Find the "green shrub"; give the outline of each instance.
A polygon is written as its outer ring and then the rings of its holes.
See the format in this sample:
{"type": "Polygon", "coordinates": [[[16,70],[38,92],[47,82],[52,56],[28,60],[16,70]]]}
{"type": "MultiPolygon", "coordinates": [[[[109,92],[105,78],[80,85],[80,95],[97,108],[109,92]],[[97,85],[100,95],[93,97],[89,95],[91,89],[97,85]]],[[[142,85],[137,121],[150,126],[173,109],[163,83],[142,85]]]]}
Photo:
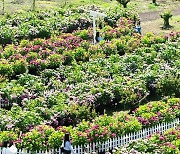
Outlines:
{"type": "Polygon", "coordinates": [[[31,45],[30,41],[28,40],[21,40],[20,44],[18,45],[21,47],[30,47],[31,45]]]}
{"type": "Polygon", "coordinates": [[[27,63],[25,61],[21,60],[17,60],[12,64],[12,68],[15,75],[17,75],[25,73],[27,70],[27,63]]]}
{"type": "Polygon", "coordinates": [[[0,131],[0,143],[2,143],[6,141],[13,142],[15,142],[18,138],[18,134],[14,133],[16,132],[10,131],[0,131]]]}
{"type": "Polygon", "coordinates": [[[13,69],[11,64],[7,62],[9,61],[5,60],[2,59],[0,63],[0,75],[7,76],[11,76],[13,73],[13,69]]]}
{"type": "Polygon", "coordinates": [[[78,48],[74,51],[74,57],[76,61],[88,61],[89,57],[88,52],[84,49],[80,47],[78,48]]]}
{"type": "Polygon", "coordinates": [[[83,39],[84,40],[89,40],[90,38],[89,33],[88,35],[88,30],[85,29],[83,30],[80,31],[80,30],[76,32],[75,31],[75,35],[76,35],[83,39]]]}
{"type": "Polygon", "coordinates": [[[61,146],[63,142],[65,133],[64,133],[60,131],[57,131],[53,133],[49,136],[48,143],[49,147],[52,148],[57,148],[61,147],[61,146]]]}
{"type": "Polygon", "coordinates": [[[9,57],[15,55],[13,54],[17,53],[17,50],[15,46],[13,45],[7,45],[4,49],[3,54],[4,58],[8,59],[9,57]]]}
{"type": "Polygon", "coordinates": [[[160,16],[160,17],[164,19],[164,26],[165,28],[170,26],[169,21],[169,19],[173,16],[171,12],[172,11],[165,11],[161,13],[160,16]]]}
{"type": "Polygon", "coordinates": [[[30,61],[35,60],[39,58],[39,54],[35,52],[29,52],[26,56],[27,63],[28,62],[32,62],[30,61]]]}
{"type": "Polygon", "coordinates": [[[48,57],[49,68],[53,69],[51,68],[57,68],[62,64],[63,60],[63,59],[62,55],[57,54],[53,54],[48,57]]]}

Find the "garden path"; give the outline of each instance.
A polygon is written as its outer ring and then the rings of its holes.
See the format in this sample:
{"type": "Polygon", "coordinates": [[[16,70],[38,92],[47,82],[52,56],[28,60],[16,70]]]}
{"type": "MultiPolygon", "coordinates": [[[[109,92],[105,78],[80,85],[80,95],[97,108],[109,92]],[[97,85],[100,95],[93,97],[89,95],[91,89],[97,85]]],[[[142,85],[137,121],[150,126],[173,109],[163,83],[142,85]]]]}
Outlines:
{"type": "MultiPolygon", "coordinates": [[[[147,12],[138,14],[140,15],[140,18],[142,22],[155,20],[160,18],[160,12],[162,11],[154,11],[150,12],[147,12]]],[[[179,9],[174,9],[172,12],[173,15],[180,15],[180,9],[178,8],[179,9]]]]}

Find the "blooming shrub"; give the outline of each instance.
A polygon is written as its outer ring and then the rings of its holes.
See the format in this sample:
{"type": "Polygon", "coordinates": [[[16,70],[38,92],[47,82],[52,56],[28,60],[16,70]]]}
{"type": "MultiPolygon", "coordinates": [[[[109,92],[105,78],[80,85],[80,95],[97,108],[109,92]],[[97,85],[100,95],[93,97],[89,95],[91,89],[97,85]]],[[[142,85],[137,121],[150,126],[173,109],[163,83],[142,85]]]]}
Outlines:
{"type": "Polygon", "coordinates": [[[48,140],[48,144],[50,148],[57,148],[61,147],[61,146],[63,142],[63,138],[65,134],[63,132],[57,131],[55,132],[54,132],[50,135],[48,140]]]}
{"type": "Polygon", "coordinates": [[[10,131],[0,131],[0,143],[2,143],[6,141],[8,141],[12,143],[16,141],[18,138],[18,134],[14,132],[10,131]]]}
{"type": "Polygon", "coordinates": [[[120,153],[144,153],[142,152],[149,153],[161,153],[166,154],[171,153],[175,153],[175,154],[180,152],[179,149],[179,127],[175,128],[177,129],[170,129],[168,130],[164,133],[162,135],[158,133],[154,134],[147,139],[136,141],[133,142],[127,145],[122,147],[117,151],[115,153],[119,154],[120,153]]]}
{"type": "MultiPolygon", "coordinates": [[[[103,40],[96,44],[91,43],[92,35],[93,31],[92,28],[86,29],[91,23],[85,9],[76,9],[71,12],[61,10],[53,12],[36,12],[22,15],[20,19],[16,17],[8,19],[4,19],[4,25],[8,21],[10,26],[6,31],[12,30],[9,35],[1,32],[4,37],[0,38],[0,42],[4,39],[5,43],[18,40],[25,39],[14,45],[9,45],[0,47],[0,102],[4,105],[0,112],[0,128],[2,132],[15,130],[15,134],[23,133],[16,142],[18,143],[18,148],[26,148],[30,150],[44,150],[48,148],[56,148],[60,147],[65,133],[70,132],[73,145],[84,145],[90,142],[103,142],[111,138],[138,131],[143,127],[150,127],[159,123],[172,121],[175,117],[179,117],[179,99],[174,97],[179,97],[179,54],[178,42],[180,37],[179,33],[172,32],[168,35],[164,36],[156,36],[150,33],[143,36],[133,33],[133,27],[132,22],[133,16],[129,16],[128,9],[126,14],[122,9],[117,9],[108,13],[112,18],[107,17],[104,19],[110,26],[106,26],[100,31],[103,35],[103,40]],[[116,114],[112,116],[103,113],[107,110],[113,112],[115,108],[119,110],[129,110],[131,114],[133,110],[137,108],[133,115],[123,114],[116,114]],[[140,105],[151,98],[162,98],[163,101],[150,102],[144,105],[140,105]],[[61,33],[59,36],[59,31],[70,32],[76,30],[74,33],[61,33]],[[80,11],[85,18],[83,20],[79,15],[80,11]],[[13,24],[17,31],[10,29],[13,24]],[[164,96],[171,98],[166,101],[164,96]],[[78,27],[83,28],[83,30],[77,30],[78,27]],[[40,37],[31,41],[27,40],[40,37]],[[126,19],[121,17],[126,15],[126,19]],[[33,22],[33,26],[28,25],[33,22]],[[49,20],[48,24],[45,20],[49,20]],[[23,22],[27,19],[26,23],[23,22]]],[[[171,144],[179,146],[178,140],[171,144]]],[[[160,140],[164,140],[164,136],[160,136],[160,140]]],[[[143,149],[149,148],[147,143],[143,149]]],[[[173,150],[173,146],[168,150],[173,150]]]]}
{"type": "Polygon", "coordinates": [[[178,117],[180,116],[180,98],[170,98],[172,99],[168,99],[168,101],[167,101],[170,106],[174,112],[175,112],[178,117]]]}
{"type": "Polygon", "coordinates": [[[27,150],[35,151],[38,150],[45,150],[47,149],[48,141],[49,136],[54,132],[54,129],[48,126],[42,126],[44,125],[40,126],[42,125],[38,126],[33,129],[29,132],[25,133],[27,134],[22,134],[22,142],[21,140],[20,146],[25,147],[26,147],[27,150]]]}
{"type": "Polygon", "coordinates": [[[145,105],[141,106],[135,110],[135,116],[138,117],[139,122],[140,122],[145,126],[157,124],[157,123],[165,121],[171,121],[177,116],[175,112],[174,113],[172,109],[171,109],[169,105],[164,102],[151,102],[145,105]]]}

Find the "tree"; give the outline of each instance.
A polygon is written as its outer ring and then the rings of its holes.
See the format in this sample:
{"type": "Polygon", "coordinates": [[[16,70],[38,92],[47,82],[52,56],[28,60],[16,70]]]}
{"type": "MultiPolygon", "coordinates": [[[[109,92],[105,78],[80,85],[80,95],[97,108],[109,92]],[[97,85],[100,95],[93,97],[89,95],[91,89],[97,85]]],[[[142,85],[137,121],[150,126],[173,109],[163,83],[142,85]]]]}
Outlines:
{"type": "Polygon", "coordinates": [[[152,3],[155,4],[156,4],[156,0],[152,0],[152,3]]]}
{"type": "Polygon", "coordinates": [[[4,15],[5,11],[5,0],[2,0],[3,6],[2,10],[4,15]]]}
{"type": "Polygon", "coordinates": [[[35,4],[36,0],[33,0],[33,12],[35,9],[35,4]]]}
{"type": "Polygon", "coordinates": [[[160,17],[164,19],[164,28],[166,28],[170,27],[169,20],[173,15],[172,15],[171,11],[165,11],[161,13],[160,16],[160,17]]]}
{"type": "Polygon", "coordinates": [[[124,8],[127,8],[127,4],[131,1],[129,0],[115,0],[118,2],[123,5],[124,8]]]}

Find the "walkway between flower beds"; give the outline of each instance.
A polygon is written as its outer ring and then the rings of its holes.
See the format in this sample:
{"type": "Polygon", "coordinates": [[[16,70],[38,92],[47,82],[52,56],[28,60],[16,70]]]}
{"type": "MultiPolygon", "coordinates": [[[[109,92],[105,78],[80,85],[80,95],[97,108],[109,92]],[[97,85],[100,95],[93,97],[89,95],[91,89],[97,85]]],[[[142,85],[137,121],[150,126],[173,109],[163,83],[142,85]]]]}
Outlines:
{"type": "MultiPolygon", "coordinates": [[[[146,21],[150,21],[155,20],[160,18],[160,13],[163,11],[154,11],[150,12],[140,13],[139,15],[142,22],[146,21]]],[[[173,15],[180,15],[180,9],[178,8],[179,9],[174,9],[172,12],[173,15]]]]}
{"type": "MultiPolygon", "coordinates": [[[[175,128],[179,123],[180,125],[180,119],[178,118],[177,118],[173,121],[168,123],[166,122],[159,124],[150,128],[145,128],[137,132],[126,134],[126,135],[114,138],[102,143],[99,142],[87,144],[89,145],[81,146],[74,146],[73,148],[76,153],[77,154],[83,154],[85,151],[86,148],[87,153],[91,154],[93,152],[97,149],[101,152],[108,150],[113,149],[116,147],[127,144],[134,140],[147,138],[146,137],[157,132],[159,133],[163,133],[165,131],[170,128],[175,128]]],[[[61,154],[61,150],[60,148],[58,149],[54,149],[45,151],[36,151],[36,154],[61,154]]],[[[25,150],[18,150],[18,154],[30,154],[33,152],[29,152],[25,150]]],[[[0,149],[0,154],[2,153],[2,149],[0,149]]]]}

